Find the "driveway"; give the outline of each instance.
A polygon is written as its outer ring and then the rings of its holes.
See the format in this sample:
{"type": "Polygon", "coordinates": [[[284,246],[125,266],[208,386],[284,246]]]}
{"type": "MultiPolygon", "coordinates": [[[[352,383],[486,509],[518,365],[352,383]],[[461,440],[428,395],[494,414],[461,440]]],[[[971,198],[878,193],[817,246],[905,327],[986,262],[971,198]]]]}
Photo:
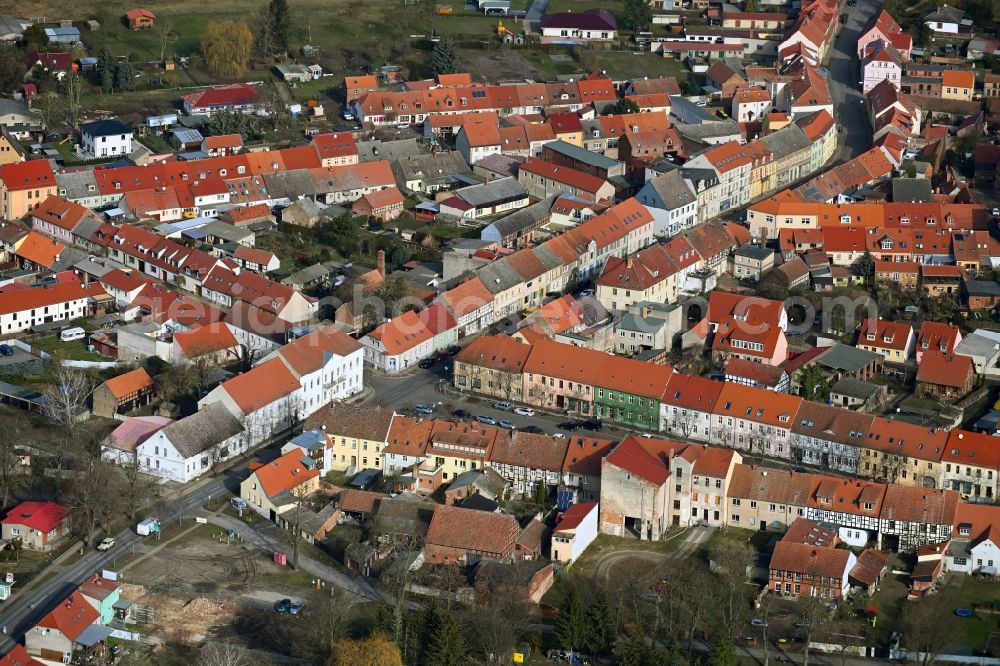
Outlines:
{"type": "Polygon", "coordinates": [[[839,149],[831,165],[843,163],[871,148],[871,132],[859,84],[860,76],[856,49],[861,30],[867,22],[882,6],[874,0],[859,0],[856,7],[843,6],[843,11],[848,17],[847,25],[842,25],[826,61],[831,94],[833,101],[836,121],[840,123],[842,130],[838,138],[839,149]]]}

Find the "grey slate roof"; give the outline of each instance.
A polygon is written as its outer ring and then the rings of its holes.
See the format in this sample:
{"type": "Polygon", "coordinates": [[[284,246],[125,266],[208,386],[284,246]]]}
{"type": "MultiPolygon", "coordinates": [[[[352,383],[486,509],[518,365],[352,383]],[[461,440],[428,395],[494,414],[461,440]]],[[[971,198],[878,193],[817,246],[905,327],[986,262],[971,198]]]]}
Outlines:
{"type": "Polygon", "coordinates": [[[499,179],[486,183],[471,186],[457,190],[456,195],[469,204],[476,207],[489,205],[499,201],[513,199],[527,196],[527,191],[514,177],[499,179]]]}
{"type": "Polygon", "coordinates": [[[546,270],[550,270],[561,267],[563,265],[563,261],[549,249],[543,246],[537,246],[532,250],[535,256],[546,270]]]}
{"type": "Polygon", "coordinates": [[[498,294],[511,288],[524,281],[521,277],[505,260],[501,259],[479,269],[477,275],[489,291],[494,295],[498,294]]]}
{"type": "Polygon", "coordinates": [[[417,180],[432,183],[450,182],[458,174],[470,174],[471,170],[458,151],[443,151],[432,154],[424,154],[407,156],[395,161],[392,166],[400,185],[404,186],[406,181],[417,180]]]}
{"type": "Polygon", "coordinates": [[[718,117],[708,112],[702,107],[682,96],[670,96],[671,110],[670,114],[683,123],[693,124],[710,123],[719,121],[718,117]]]}
{"type": "Polygon", "coordinates": [[[272,174],[264,174],[263,176],[269,196],[273,199],[282,198],[288,198],[294,201],[302,196],[315,196],[315,189],[312,177],[308,169],[298,169],[272,174]]]}
{"type": "Polygon", "coordinates": [[[675,169],[666,172],[650,181],[651,186],[669,210],[674,210],[696,202],[697,198],[691,191],[680,172],[675,169]]]}
{"type": "Polygon", "coordinates": [[[678,123],[674,126],[681,136],[690,140],[706,142],[712,139],[717,139],[725,137],[737,137],[742,136],[736,123],[730,119],[723,121],[717,120],[713,122],[706,122],[702,124],[688,124],[678,123]]]}
{"type": "Polygon", "coordinates": [[[364,162],[384,160],[394,162],[404,158],[422,154],[417,139],[413,138],[394,141],[381,142],[377,140],[356,142],[360,161],[364,162]]]}
{"type": "Polygon", "coordinates": [[[751,244],[743,246],[737,249],[734,254],[738,256],[750,258],[755,260],[762,261],[773,255],[774,251],[766,247],[751,244]]]}
{"type": "Polygon", "coordinates": [[[546,143],[543,148],[555,151],[572,159],[596,168],[607,170],[618,166],[618,161],[598,153],[593,152],[561,140],[546,143]]]}
{"type": "Polygon", "coordinates": [[[892,181],[892,201],[897,202],[918,203],[916,202],[928,203],[932,202],[932,185],[930,179],[922,178],[894,178],[892,181]]]}
{"type": "Polygon", "coordinates": [[[79,125],[80,129],[81,135],[88,135],[94,137],[113,136],[132,133],[132,131],[127,125],[116,119],[105,119],[79,125]]]}
{"type": "Polygon", "coordinates": [[[763,142],[772,153],[775,159],[779,159],[803,150],[810,151],[812,143],[798,125],[793,124],[774,133],[767,135],[762,138],[763,142]]]}
{"type": "Polygon", "coordinates": [[[65,190],[64,198],[72,200],[79,199],[86,197],[95,197],[99,196],[96,180],[93,170],[89,169],[86,170],[62,173],[56,173],[56,179],[59,190],[65,190]]]}
{"type": "Polygon", "coordinates": [[[191,415],[167,425],[161,431],[185,459],[199,454],[243,431],[243,426],[221,402],[216,402],[191,415]]]}
{"type": "Polygon", "coordinates": [[[861,370],[881,356],[877,353],[864,350],[852,346],[841,344],[836,344],[827,351],[817,357],[817,363],[825,367],[852,372],[856,372],[861,370]]]}
{"type": "Polygon", "coordinates": [[[516,233],[533,225],[549,217],[549,212],[558,195],[552,195],[535,203],[496,220],[491,225],[500,233],[501,237],[516,233]]]}
{"type": "Polygon", "coordinates": [[[847,396],[861,400],[867,400],[880,391],[882,387],[875,383],[857,379],[852,377],[844,377],[835,383],[831,388],[831,392],[847,396]]]}
{"type": "Polygon", "coordinates": [[[978,296],[1000,296],[1000,283],[993,281],[976,280],[974,281],[966,281],[965,285],[969,295],[978,296]]]}

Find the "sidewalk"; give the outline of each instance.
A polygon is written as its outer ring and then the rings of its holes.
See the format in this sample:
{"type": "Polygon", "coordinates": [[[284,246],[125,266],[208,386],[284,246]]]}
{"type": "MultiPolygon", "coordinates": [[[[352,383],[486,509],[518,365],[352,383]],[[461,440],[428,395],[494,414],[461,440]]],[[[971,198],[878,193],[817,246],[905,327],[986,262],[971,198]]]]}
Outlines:
{"type": "MultiPolygon", "coordinates": [[[[368,581],[340,571],[312,557],[309,551],[314,547],[307,542],[302,542],[299,547],[298,568],[312,575],[340,588],[353,595],[360,597],[359,601],[376,601],[388,603],[389,599],[385,597],[368,581]]],[[[208,516],[209,524],[227,529],[231,529],[242,537],[247,544],[270,553],[276,551],[288,551],[288,545],[283,543],[285,534],[276,524],[261,519],[252,526],[232,516],[218,513],[208,516]]]]}

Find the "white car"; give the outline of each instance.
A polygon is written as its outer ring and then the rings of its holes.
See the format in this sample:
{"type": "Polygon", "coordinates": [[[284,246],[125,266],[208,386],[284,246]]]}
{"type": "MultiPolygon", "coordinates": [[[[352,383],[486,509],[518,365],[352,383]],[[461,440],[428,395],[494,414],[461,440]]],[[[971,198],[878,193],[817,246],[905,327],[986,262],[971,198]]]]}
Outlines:
{"type": "Polygon", "coordinates": [[[115,543],[115,537],[108,537],[101,541],[97,546],[97,551],[107,551],[114,547],[115,543]]]}
{"type": "Polygon", "coordinates": [[[400,123],[396,125],[396,129],[403,130],[411,128],[409,123],[400,123]]]}
{"type": "Polygon", "coordinates": [[[492,408],[502,411],[509,411],[511,408],[511,403],[504,401],[499,401],[492,404],[492,408]]]}
{"type": "Polygon", "coordinates": [[[527,407],[518,407],[513,410],[515,414],[522,416],[526,416],[531,417],[535,415],[535,411],[531,408],[527,407]]]}
{"type": "Polygon", "coordinates": [[[565,439],[566,435],[563,433],[559,432],[552,434],[552,437],[560,439],[565,439]]]}

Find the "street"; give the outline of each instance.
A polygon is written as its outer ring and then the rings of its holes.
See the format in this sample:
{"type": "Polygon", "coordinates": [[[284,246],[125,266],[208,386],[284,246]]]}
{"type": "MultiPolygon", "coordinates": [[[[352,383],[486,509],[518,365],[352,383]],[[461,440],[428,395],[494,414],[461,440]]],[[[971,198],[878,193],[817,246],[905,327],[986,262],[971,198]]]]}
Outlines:
{"type": "Polygon", "coordinates": [[[871,148],[871,129],[868,122],[863,96],[860,91],[859,80],[859,69],[856,52],[859,35],[865,24],[882,6],[874,0],[859,0],[856,7],[843,6],[842,11],[848,15],[848,23],[842,26],[827,57],[828,80],[835,113],[835,120],[843,127],[838,137],[839,151],[829,166],[841,164],[871,148]]]}
{"type": "MultiPolygon", "coordinates": [[[[116,546],[104,553],[92,549],[77,561],[25,593],[17,593],[0,608],[0,623],[8,630],[0,642],[0,652],[6,652],[13,647],[15,638],[22,634],[50,610],[54,604],[69,594],[89,577],[112,565],[116,558],[129,552],[133,544],[148,538],[139,536],[131,524],[115,536],[116,546]]],[[[162,525],[167,526],[185,515],[189,516],[210,498],[237,487],[247,468],[244,463],[219,477],[208,479],[187,489],[176,498],[169,513],[160,517],[162,525]]]]}

